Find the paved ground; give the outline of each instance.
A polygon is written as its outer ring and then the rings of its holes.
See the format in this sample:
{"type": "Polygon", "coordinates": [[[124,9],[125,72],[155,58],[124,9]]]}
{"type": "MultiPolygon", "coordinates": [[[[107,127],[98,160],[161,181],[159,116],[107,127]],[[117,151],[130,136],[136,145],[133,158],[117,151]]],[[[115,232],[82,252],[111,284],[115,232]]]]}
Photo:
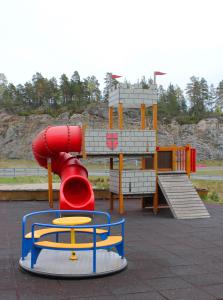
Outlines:
{"type": "MultiPolygon", "coordinates": [[[[0,202],[0,236],[1,240],[0,247],[0,299],[8,300],[42,299],[64,300],[75,299],[89,299],[102,300],[123,299],[174,300],[200,300],[223,299],[223,206],[209,204],[208,208],[213,218],[208,219],[194,220],[174,220],[167,211],[157,216],[153,216],[149,211],[143,212],[139,209],[140,203],[133,201],[127,202],[126,229],[126,255],[129,265],[126,270],[116,275],[89,280],[56,280],[32,276],[27,273],[22,273],[18,268],[18,261],[20,256],[21,218],[26,213],[47,208],[47,202],[24,202],[0,202]]],[[[106,210],[107,206],[106,202],[97,201],[97,209],[106,210]]],[[[117,212],[112,216],[117,219],[117,212]]]]}

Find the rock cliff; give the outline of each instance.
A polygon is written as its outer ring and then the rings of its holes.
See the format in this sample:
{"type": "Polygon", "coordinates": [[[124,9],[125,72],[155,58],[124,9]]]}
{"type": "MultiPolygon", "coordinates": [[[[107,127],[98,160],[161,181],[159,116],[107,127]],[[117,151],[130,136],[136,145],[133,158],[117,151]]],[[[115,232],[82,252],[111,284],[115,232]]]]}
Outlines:
{"type": "MultiPolygon", "coordinates": [[[[91,128],[107,128],[107,112],[105,108],[101,107],[96,110],[94,109],[89,109],[82,114],[74,114],[70,116],[68,113],[64,113],[55,118],[45,114],[41,115],[22,116],[12,115],[3,110],[0,110],[0,145],[1,149],[0,154],[0,159],[12,158],[29,159],[33,158],[31,147],[31,144],[33,139],[39,131],[50,125],[60,125],[64,124],[77,125],[85,122],[91,128]]],[[[174,121],[170,124],[166,125],[159,123],[158,139],[159,145],[165,146],[174,144],[179,145],[184,145],[188,143],[197,148],[198,160],[209,159],[223,159],[223,121],[216,118],[210,118],[208,119],[203,119],[197,124],[180,125],[174,121]]],[[[124,119],[129,123],[128,128],[139,128],[139,120],[134,113],[129,113],[124,119]]]]}

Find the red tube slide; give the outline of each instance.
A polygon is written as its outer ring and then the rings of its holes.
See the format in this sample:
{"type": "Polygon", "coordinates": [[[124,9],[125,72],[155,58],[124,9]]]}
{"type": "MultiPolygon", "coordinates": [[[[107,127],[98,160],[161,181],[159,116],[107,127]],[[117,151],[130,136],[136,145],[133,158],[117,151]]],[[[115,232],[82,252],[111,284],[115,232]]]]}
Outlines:
{"type": "Polygon", "coordinates": [[[94,210],[94,195],[92,187],[88,179],[88,170],[83,166],[79,160],[67,152],[80,152],[82,143],[82,129],[78,126],[56,126],[54,127],[48,127],[39,133],[33,141],[32,146],[34,156],[40,166],[47,168],[47,159],[51,159],[52,165],[52,172],[59,175],[61,179],[60,194],[60,209],[73,210],[94,210]]]}

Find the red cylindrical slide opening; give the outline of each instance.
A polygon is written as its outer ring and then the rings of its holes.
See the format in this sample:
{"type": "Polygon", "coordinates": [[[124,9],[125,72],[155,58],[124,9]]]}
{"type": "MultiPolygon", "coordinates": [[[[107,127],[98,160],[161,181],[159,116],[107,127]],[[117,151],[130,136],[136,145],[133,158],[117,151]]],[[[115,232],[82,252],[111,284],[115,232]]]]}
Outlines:
{"type": "Polygon", "coordinates": [[[87,205],[88,206],[91,202],[93,194],[92,191],[91,187],[87,179],[83,177],[79,176],[75,176],[69,178],[62,183],[60,192],[61,204],[63,203],[63,209],[81,209],[87,205]]]}

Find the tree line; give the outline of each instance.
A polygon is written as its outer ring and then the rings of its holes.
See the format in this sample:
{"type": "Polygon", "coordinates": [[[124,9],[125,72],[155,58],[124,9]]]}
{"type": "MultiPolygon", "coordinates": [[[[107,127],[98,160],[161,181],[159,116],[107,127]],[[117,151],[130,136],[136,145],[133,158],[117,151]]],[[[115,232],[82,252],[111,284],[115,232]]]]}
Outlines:
{"type": "MultiPolygon", "coordinates": [[[[88,105],[93,105],[98,106],[102,101],[107,103],[110,87],[119,84],[117,80],[112,78],[112,74],[108,72],[105,76],[104,81],[104,88],[101,92],[99,82],[94,75],[81,79],[78,71],[75,71],[70,79],[66,74],[62,74],[58,82],[55,77],[48,79],[44,77],[40,72],[33,75],[32,79],[24,84],[15,85],[8,82],[6,76],[0,72],[0,107],[5,108],[11,111],[19,114],[42,113],[48,113],[55,115],[65,111],[72,113],[80,113],[84,111],[88,105]]],[[[166,90],[162,86],[158,86],[159,100],[159,118],[168,122],[174,118],[181,123],[191,123],[199,121],[202,118],[212,116],[223,116],[223,80],[215,87],[212,83],[210,87],[205,79],[192,76],[184,91],[178,86],[171,83],[166,90]]],[[[147,79],[143,76],[138,82],[144,88],[148,88],[153,82],[152,78],[147,79]]],[[[126,85],[130,83],[125,80],[126,85]]]]}
{"type": "Polygon", "coordinates": [[[8,83],[5,75],[0,73],[0,104],[2,107],[10,109],[20,113],[41,112],[50,113],[64,111],[82,112],[89,103],[101,101],[101,92],[99,88],[99,82],[95,76],[89,76],[81,80],[79,73],[75,71],[69,80],[66,74],[62,74],[58,83],[56,78],[54,77],[50,79],[45,78],[41,73],[34,74],[31,81],[26,82],[24,85],[20,84],[16,86],[12,83],[8,83]]]}
{"type": "Polygon", "coordinates": [[[178,86],[171,84],[168,86],[167,90],[163,89],[161,85],[159,88],[159,108],[160,116],[166,117],[168,121],[168,119],[174,118],[181,123],[193,123],[198,121],[203,118],[207,117],[216,116],[223,116],[223,80],[219,82],[216,88],[212,83],[209,87],[207,82],[204,78],[200,78],[192,76],[184,91],[178,86]]]}

